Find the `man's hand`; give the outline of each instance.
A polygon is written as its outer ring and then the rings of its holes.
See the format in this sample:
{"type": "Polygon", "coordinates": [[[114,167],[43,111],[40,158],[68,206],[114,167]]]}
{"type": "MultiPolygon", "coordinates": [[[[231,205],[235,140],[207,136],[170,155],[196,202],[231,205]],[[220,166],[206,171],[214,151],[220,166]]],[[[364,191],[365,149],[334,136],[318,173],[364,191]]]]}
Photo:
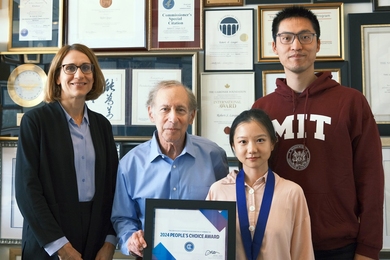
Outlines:
{"type": "Polygon", "coordinates": [[[81,255],[77,250],[73,248],[71,244],[68,242],[61,248],[57,251],[58,256],[60,260],[82,260],[81,255]]]}
{"type": "Polygon", "coordinates": [[[127,244],[127,248],[131,254],[134,254],[138,256],[143,256],[143,251],[147,246],[146,242],[144,239],[144,234],[142,230],[140,230],[138,231],[133,233],[131,237],[128,239],[127,244]]]}
{"type": "Polygon", "coordinates": [[[105,242],[102,247],[98,252],[96,257],[95,260],[112,260],[115,250],[115,246],[112,244],[108,242],[105,242]]]}

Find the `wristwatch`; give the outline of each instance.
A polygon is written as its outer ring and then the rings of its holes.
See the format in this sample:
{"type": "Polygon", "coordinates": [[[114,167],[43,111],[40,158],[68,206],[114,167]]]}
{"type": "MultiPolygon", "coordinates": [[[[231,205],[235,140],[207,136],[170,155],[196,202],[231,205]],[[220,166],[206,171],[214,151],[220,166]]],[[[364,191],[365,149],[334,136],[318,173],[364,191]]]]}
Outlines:
{"type": "Polygon", "coordinates": [[[8,79],[8,83],[7,87],[10,98],[17,104],[24,107],[31,107],[35,106],[39,104],[43,101],[44,91],[43,91],[47,80],[47,76],[44,70],[38,66],[33,64],[22,64],[14,69],[11,73],[8,79]]]}

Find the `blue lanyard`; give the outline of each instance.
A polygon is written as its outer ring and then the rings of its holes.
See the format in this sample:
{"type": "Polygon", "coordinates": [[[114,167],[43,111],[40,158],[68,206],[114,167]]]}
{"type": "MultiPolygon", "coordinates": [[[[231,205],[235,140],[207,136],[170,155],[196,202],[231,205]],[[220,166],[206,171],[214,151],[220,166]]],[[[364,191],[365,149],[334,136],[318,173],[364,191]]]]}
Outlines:
{"type": "Polygon", "coordinates": [[[249,229],[249,221],[246,202],[246,197],[244,180],[245,174],[242,168],[237,175],[236,184],[236,191],[237,201],[238,215],[240,226],[241,235],[244,247],[246,253],[247,259],[252,260],[256,259],[260,251],[268,218],[273,196],[275,184],[275,177],[271,169],[268,169],[268,175],[264,193],[254,235],[253,242],[249,229]]]}

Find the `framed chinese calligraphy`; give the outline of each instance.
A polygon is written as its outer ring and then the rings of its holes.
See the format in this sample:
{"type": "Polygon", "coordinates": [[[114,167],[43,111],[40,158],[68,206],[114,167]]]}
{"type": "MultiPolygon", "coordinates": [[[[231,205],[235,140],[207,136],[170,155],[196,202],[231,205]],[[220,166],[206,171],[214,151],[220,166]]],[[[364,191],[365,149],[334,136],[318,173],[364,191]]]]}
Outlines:
{"type": "MultiPolygon", "coordinates": [[[[98,106],[110,121],[116,119],[113,123],[113,132],[116,140],[146,140],[150,139],[156,127],[149,122],[147,115],[146,99],[150,88],[154,86],[159,80],[174,79],[178,80],[191,89],[197,96],[197,84],[198,52],[176,52],[172,53],[152,52],[98,52],[97,55],[99,63],[107,80],[109,85],[98,106]]],[[[195,122],[188,130],[189,133],[195,134],[197,125],[195,122]]]]}
{"type": "Polygon", "coordinates": [[[126,69],[107,69],[109,70],[102,69],[106,82],[106,89],[105,93],[101,95],[98,99],[94,100],[86,101],[89,108],[104,115],[110,122],[113,125],[125,125],[125,103],[126,69]]]}
{"type": "Polygon", "coordinates": [[[8,51],[50,51],[57,50],[62,46],[63,10],[63,0],[41,1],[34,0],[32,1],[24,1],[10,0],[9,3],[10,25],[8,47],[8,51]]]}
{"type": "Polygon", "coordinates": [[[204,0],[185,0],[177,1],[155,0],[149,0],[149,28],[148,32],[149,48],[151,50],[199,50],[203,48],[203,19],[202,15],[203,3],[204,0]]]}

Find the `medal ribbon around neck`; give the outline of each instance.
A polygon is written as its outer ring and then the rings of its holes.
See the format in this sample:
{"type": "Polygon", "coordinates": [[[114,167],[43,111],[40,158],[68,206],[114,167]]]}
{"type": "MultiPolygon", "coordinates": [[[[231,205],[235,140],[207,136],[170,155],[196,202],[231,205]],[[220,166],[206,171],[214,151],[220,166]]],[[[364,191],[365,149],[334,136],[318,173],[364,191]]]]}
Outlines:
{"type": "Polygon", "coordinates": [[[244,181],[245,174],[242,168],[237,175],[236,184],[236,192],[237,200],[238,216],[240,225],[241,235],[244,247],[246,253],[247,259],[251,260],[255,260],[260,251],[263,239],[271,205],[274,191],[275,183],[275,178],[274,174],[270,168],[268,170],[268,174],[263,197],[254,235],[253,242],[249,229],[249,221],[246,202],[245,184],[244,181]]]}

